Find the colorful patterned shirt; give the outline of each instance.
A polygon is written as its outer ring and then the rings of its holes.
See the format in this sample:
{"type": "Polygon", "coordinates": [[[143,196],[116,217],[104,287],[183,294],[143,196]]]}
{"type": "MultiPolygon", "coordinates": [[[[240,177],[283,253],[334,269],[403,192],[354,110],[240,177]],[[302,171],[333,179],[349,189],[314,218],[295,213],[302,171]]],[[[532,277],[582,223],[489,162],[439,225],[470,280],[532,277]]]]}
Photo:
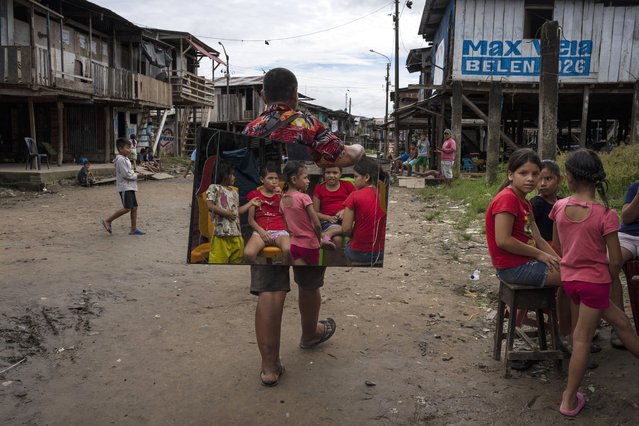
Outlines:
{"type": "Polygon", "coordinates": [[[214,225],[214,235],[224,237],[237,236],[241,235],[240,229],[239,210],[239,196],[237,188],[224,186],[216,184],[211,184],[206,193],[206,200],[211,201],[218,207],[227,210],[229,210],[239,216],[236,220],[232,221],[228,218],[213,214],[214,225]]]}
{"type": "MultiPolygon", "coordinates": [[[[300,116],[287,125],[280,127],[268,136],[269,139],[290,143],[299,143],[307,146],[314,162],[324,160],[331,163],[337,160],[343,152],[344,146],[340,139],[326,129],[324,125],[315,117],[306,113],[299,113],[300,116]]],[[[256,119],[247,125],[243,132],[246,135],[259,137],[273,127],[273,121],[283,121],[298,113],[284,104],[272,104],[256,119]]]]}

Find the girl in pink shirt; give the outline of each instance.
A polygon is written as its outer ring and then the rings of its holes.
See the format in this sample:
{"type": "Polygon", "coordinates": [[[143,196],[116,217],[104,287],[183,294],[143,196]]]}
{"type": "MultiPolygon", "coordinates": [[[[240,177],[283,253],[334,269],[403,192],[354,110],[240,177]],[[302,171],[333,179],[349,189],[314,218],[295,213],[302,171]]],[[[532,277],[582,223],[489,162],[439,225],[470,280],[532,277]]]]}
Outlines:
{"type": "Polygon", "coordinates": [[[621,250],[618,237],[619,221],[618,214],[607,206],[605,172],[600,159],[594,151],[582,149],[573,153],[565,163],[568,186],[574,194],[556,202],[549,216],[554,221],[553,246],[562,254],[561,275],[564,291],[572,301],[573,347],[570,363],[567,387],[563,394],[560,409],[561,414],[572,417],[578,415],[585,403],[584,393],[577,392],[586,370],[593,335],[602,317],[616,328],[619,336],[629,351],[639,358],[639,338],[634,332],[627,317],[609,298],[612,277],[618,275],[622,264],[621,250]],[[596,190],[606,205],[598,203],[595,197],[596,190]]]}
{"type": "Polygon", "coordinates": [[[291,236],[290,255],[293,265],[318,265],[320,256],[321,225],[311,198],[306,192],[309,186],[308,170],[301,161],[289,161],[286,165],[283,172],[286,180],[285,191],[280,203],[280,209],[284,217],[287,229],[291,236]]]}

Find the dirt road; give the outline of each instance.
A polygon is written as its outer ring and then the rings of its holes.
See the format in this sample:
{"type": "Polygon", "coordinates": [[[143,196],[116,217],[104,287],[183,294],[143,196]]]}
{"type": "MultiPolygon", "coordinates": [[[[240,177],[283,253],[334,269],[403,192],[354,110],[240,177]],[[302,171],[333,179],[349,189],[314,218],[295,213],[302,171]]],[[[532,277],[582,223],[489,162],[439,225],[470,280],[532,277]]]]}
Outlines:
{"type": "MultiPolygon", "coordinates": [[[[127,220],[115,221],[113,237],[106,234],[97,221],[119,205],[114,187],[85,188],[62,187],[45,194],[4,194],[0,198],[0,263],[2,270],[2,297],[0,301],[0,371],[26,358],[21,364],[0,375],[0,423],[39,425],[109,425],[305,424],[330,425],[393,424],[551,424],[568,422],[557,411],[565,379],[542,364],[505,380],[502,363],[491,359],[495,280],[481,234],[465,240],[450,225],[462,205],[415,198],[414,190],[399,188],[392,191],[384,269],[331,269],[327,275],[322,313],[334,317],[339,327],[334,338],[314,351],[298,350],[299,324],[295,290],[289,295],[285,311],[281,352],[286,372],[277,388],[263,388],[259,381],[259,357],[253,329],[255,298],[248,294],[248,267],[216,267],[185,264],[191,182],[180,177],[169,181],[140,183],[140,227],[148,232],[144,237],[126,236],[127,220]],[[480,281],[471,283],[468,276],[478,267],[481,271],[480,281]]],[[[628,352],[611,349],[606,339],[609,329],[601,329],[603,351],[594,357],[602,366],[588,374],[584,384],[589,402],[576,423],[636,424],[639,417],[638,363],[628,352]]]]}

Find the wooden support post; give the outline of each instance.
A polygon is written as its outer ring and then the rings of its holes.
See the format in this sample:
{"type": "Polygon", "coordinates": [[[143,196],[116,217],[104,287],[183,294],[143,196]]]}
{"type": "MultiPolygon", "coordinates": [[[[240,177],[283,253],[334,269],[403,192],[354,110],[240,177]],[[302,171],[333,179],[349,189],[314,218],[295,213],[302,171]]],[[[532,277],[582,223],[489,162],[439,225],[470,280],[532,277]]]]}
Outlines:
{"type": "Polygon", "coordinates": [[[30,137],[37,141],[36,128],[35,118],[34,107],[33,97],[28,97],[28,111],[29,115],[30,131],[30,137]]]}
{"type": "Polygon", "coordinates": [[[64,106],[63,102],[58,100],[56,104],[57,108],[57,123],[58,127],[57,132],[58,136],[57,151],[57,165],[62,167],[64,156],[64,106]]]}
{"type": "MultiPolygon", "coordinates": [[[[476,115],[487,123],[489,119],[487,115],[469,99],[464,95],[462,95],[462,99],[464,104],[468,106],[476,115]]],[[[508,135],[506,135],[500,128],[499,132],[501,139],[508,145],[515,150],[519,148],[510,138],[508,135]]]]}
{"type": "Polygon", "coordinates": [[[109,164],[111,160],[111,155],[114,149],[113,144],[113,137],[114,133],[113,126],[113,117],[111,107],[105,105],[104,109],[105,125],[105,139],[104,162],[109,164]]]}
{"type": "Polygon", "coordinates": [[[517,121],[516,138],[516,142],[519,146],[523,146],[524,140],[523,142],[524,136],[524,127],[523,112],[521,106],[519,106],[517,112],[517,121]]]}
{"type": "Polygon", "coordinates": [[[493,184],[497,179],[497,171],[499,163],[500,131],[502,95],[501,83],[494,80],[491,84],[489,99],[489,108],[487,156],[486,169],[486,180],[488,184],[493,184]]]}
{"type": "Polygon", "coordinates": [[[639,79],[635,84],[633,98],[631,117],[631,137],[630,144],[639,144],[639,79]]]}
{"type": "Polygon", "coordinates": [[[452,84],[451,113],[451,129],[453,138],[456,142],[457,146],[455,157],[454,174],[459,176],[460,170],[462,143],[462,98],[463,90],[461,81],[455,80],[452,84]]]}
{"type": "Polygon", "coordinates": [[[554,160],[556,157],[557,135],[558,82],[559,62],[559,30],[557,21],[547,21],[541,28],[540,67],[539,110],[539,132],[538,153],[541,158],[554,160]]]}
{"type": "Polygon", "coordinates": [[[580,139],[580,147],[585,149],[587,141],[587,127],[588,121],[589,99],[589,94],[590,90],[588,85],[585,85],[583,91],[583,100],[582,107],[580,139]]]}

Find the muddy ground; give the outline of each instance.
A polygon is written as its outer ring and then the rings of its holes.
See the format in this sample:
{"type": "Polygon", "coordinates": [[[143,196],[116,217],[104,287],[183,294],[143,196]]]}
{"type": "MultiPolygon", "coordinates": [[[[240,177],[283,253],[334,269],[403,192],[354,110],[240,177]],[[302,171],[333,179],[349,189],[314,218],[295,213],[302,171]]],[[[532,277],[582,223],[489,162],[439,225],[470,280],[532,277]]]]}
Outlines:
{"type": "MultiPolygon", "coordinates": [[[[420,199],[412,189],[392,188],[384,269],[333,269],[328,272],[322,314],[336,318],[338,329],[334,338],[314,351],[298,350],[299,324],[295,290],[288,297],[285,311],[281,352],[286,371],[278,388],[263,388],[259,381],[259,357],[252,323],[256,299],[248,293],[248,267],[216,267],[185,264],[192,179],[181,178],[139,184],[140,226],[149,233],[141,237],[127,236],[127,220],[115,221],[113,237],[106,234],[97,220],[118,207],[114,186],[87,188],[60,186],[39,194],[0,190],[0,260],[2,279],[0,305],[0,371],[25,360],[0,376],[0,424],[58,425],[117,424],[131,425],[284,424],[349,425],[370,424],[559,424],[571,422],[557,413],[566,372],[558,375],[544,363],[504,379],[504,365],[492,359],[496,282],[481,233],[465,237],[451,225],[463,206],[443,199],[420,199]],[[474,269],[481,269],[480,281],[468,280],[474,269]]],[[[604,350],[595,356],[601,367],[588,373],[583,386],[589,400],[576,424],[637,424],[639,417],[639,363],[628,352],[612,349],[608,343],[609,328],[603,327],[599,341],[604,350]]]]}

